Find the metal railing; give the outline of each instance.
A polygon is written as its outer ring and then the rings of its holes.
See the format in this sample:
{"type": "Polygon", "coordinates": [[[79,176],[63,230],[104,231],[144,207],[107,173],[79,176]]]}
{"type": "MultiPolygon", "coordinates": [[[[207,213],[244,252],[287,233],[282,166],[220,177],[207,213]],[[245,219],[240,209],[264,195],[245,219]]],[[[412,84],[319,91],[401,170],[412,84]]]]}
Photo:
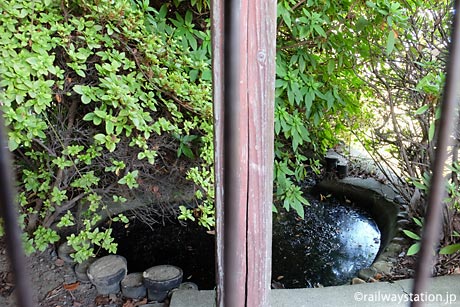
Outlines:
{"type": "MultiPolygon", "coordinates": [[[[460,86],[460,32],[458,27],[460,26],[460,0],[456,0],[454,7],[453,22],[449,57],[447,67],[446,83],[444,89],[443,100],[441,106],[441,116],[439,120],[439,136],[437,143],[434,162],[432,168],[432,178],[428,195],[428,201],[421,243],[415,274],[413,289],[413,294],[421,294],[426,290],[434,263],[433,249],[438,245],[441,226],[441,221],[443,206],[443,200],[445,193],[445,179],[443,174],[447,157],[447,149],[450,143],[457,117],[458,111],[456,107],[460,98],[459,92],[460,86]]],[[[411,306],[416,307],[425,305],[420,301],[412,301],[411,306]]]]}
{"type": "Polygon", "coordinates": [[[0,215],[4,220],[4,224],[7,250],[15,280],[16,288],[15,294],[17,298],[18,306],[23,307],[33,307],[30,281],[26,269],[26,262],[21,237],[21,230],[18,223],[18,212],[15,200],[15,191],[13,183],[14,178],[12,165],[10,157],[10,153],[6,145],[6,134],[4,130],[3,115],[0,111],[0,215]]]}

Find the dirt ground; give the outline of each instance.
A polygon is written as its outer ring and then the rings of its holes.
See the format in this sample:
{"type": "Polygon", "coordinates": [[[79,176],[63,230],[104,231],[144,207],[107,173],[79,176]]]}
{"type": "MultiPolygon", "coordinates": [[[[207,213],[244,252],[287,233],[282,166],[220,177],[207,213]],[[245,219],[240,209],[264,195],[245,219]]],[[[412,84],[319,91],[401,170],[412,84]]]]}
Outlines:
{"type": "MultiPolygon", "coordinates": [[[[49,247],[46,251],[39,253],[35,253],[27,258],[27,268],[29,272],[29,276],[32,286],[32,290],[35,306],[52,307],[135,307],[146,303],[146,300],[142,301],[132,300],[124,298],[119,295],[104,296],[98,295],[96,289],[92,284],[78,282],[72,266],[58,258],[54,248],[49,247]]],[[[16,300],[13,274],[11,271],[3,239],[0,239],[0,306],[5,307],[17,307],[16,300]]]]}

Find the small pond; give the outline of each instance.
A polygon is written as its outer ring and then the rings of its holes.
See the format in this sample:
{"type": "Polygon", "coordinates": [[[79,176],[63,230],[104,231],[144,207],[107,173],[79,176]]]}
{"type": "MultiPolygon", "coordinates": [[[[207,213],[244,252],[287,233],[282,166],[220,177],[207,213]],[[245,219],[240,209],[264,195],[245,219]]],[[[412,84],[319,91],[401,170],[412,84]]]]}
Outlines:
{"type": "MultiPolygon", "coordinates": [[[[281,211],[273,217],[273,259],[272,278],[287,288],[296,288],[311,287],[318,283],[327,286],[347,283],[359,270],[372,264],[379,250],[380,244],[380,233],[376,224],[367,213],[348,204],[344,206],[331,197],[319,201],[315,196],[308,196],[311,206],[305,210],[305,219],[301,219],[292,212],[281,211]]],[[[169,222],[164,225],[159,224],[148,226],[133,218],[127,227],[120,225],[114,225],[114,236],[119,244],[117,253],[127,258],[129,272],[141,272],[154,265],[165,264],[177,265],[184,270],[184,280],[196,282],[200,289],[213,289],[215,284],[214,235],[207,233],[205,229],[188,222],[186,227],[174,222],[169,222]]]]}
{"type": "Polygon", "coordinates": [[[194,223],[189,223],[185,226],[176,221],[167,221],[163,224],[155,224],[150,227],[144,223],[134,218],[130,218],[130,223],[126,226],[118,223],[113,226],[115,240],[118,244],[117,254],[124,256],[127,260],[128,266],[128,272],[141,272],[155,265],[168,264],[179,266],[183,271],[184,281],[191,281],[197,284],[200,289],[213,289],[215,285],[215,247],[215,236],[206,232],[206,229],[194,223]]]}
{"type": "Polygon", "coordinates": [[[380,232],[374,220],[365,212],[361,209],[341,204],[334,198],[327,198],[321,201],[314,197],[308,197],[311,206],[305,209],[305,216],[303,220],[290,212],[281,212],[273,217],[273,242],[272,279],[278,280],[287,288],[301,288],[310,287],[320,284],[326,286],[345,284],[356,275],[360,269],[370,266],[378,253],[380,245],[380,232]]]}

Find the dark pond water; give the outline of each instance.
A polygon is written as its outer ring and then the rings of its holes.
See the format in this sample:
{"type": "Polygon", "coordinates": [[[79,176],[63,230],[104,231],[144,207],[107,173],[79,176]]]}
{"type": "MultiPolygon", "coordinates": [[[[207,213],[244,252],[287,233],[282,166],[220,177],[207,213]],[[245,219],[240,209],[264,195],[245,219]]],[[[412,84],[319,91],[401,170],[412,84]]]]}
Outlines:
{"type": "Polygon", "coordinates": [[[344,284],[356,275],[359,270],[372,264],[379,250],[380,244],[380,232],[376,224],[370,216],[360,209],[342,205],[336,199],[327,199],[322,202],[313,197],[309,197],[310,205],[305,211],[305,216],[303,220],[288,212],[283,212],[274,216],[273,225],[273,245],[272,278],[281,282],[287,288],[298,288],[311,287],[317,284],[327,286],[344,284]]]}
{"type": "MultiPolygon", "coordinates": [[[[292,212],[281,212],[273,217],[273,259],[272,278],[283,284],[287,288],[296,288],[311,287],[318,283],[326,286],[343,284],[356,275],[359,269],[369,266],[373,261],[379,249],[380,241],[380,233],[374,221],[363,210],[339,204],[334,198],[321,202],[310,196],[311,206],[305,210],[305,220],[300,219],[292,212]]],[[[213,289],[215,284],[214,236],[194,224],[187,224],[187,227],[174,223],[151,225],[153,230],[145,224],[134,219],[127,228],[122,225],[114,225],[114,234],[119,244],[117,253],[127,258],[129,272],[141,272],[154,265],[165,264],[177,265],[184,270],[184,280],[193,281],[202,289],[213,289]]]]}
{"type": "Polygon", "coordinates": [[[177,222],[168,222],[164,225],[160,224],[153,224],[151,228],[144,223],[132,218],[127,228],[123,225],[118,224],[114,226],[114,236],[118,245],[117,254],[124,256],[127,260],[129,272],[141,272],[155,265],[166,264],[176,265],[182,269],[184,273],[184,281],[191,281],[197,284],[200,289],[213,289],[215,285],[215,256],[214,247],[215,236],[207,233],[205,229],[193,223],[187,223],[187,227],[177,222]]]}

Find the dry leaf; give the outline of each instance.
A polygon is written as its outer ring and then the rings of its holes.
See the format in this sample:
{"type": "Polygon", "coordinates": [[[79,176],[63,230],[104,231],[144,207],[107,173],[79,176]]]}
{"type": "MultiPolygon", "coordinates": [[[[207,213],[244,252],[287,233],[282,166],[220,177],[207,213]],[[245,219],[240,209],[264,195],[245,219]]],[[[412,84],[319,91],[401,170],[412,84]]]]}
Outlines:
{"type": "Polygon", "coordinates": [[[80,283],[78,280],[77,282],[69,284],[64,284],[63,287],[65,290],[72,291],[76,290],[80,284],[80,283]]]}
{"type": "Polygon", "coordinates": [[[135,306],[132,300],[130,299],[129,299],[124,303],[123,303],[122,307],[135,307],[135,306]]]}
{"type": "Polygon", "coordinates": [[[121,306],[124,307],[136,307],[147,304],[148,301],[147,298],[145,298],[139,301],[131,299],[129,299],[121,306]]]}
{"type": "Polygon", "coordinates": [[[147,304],[148,301],[147,298],[145,298],[135,304],[136,307],[142,305],[147,304]]]}
{"type": "Polygon", "coordinates": [[[98,295],[95,299],[95,304],[98,305],[105,305],[109,304],[109,300],[108,296],[102,295],[98,295]]]}

